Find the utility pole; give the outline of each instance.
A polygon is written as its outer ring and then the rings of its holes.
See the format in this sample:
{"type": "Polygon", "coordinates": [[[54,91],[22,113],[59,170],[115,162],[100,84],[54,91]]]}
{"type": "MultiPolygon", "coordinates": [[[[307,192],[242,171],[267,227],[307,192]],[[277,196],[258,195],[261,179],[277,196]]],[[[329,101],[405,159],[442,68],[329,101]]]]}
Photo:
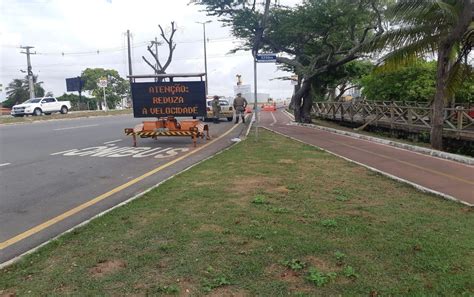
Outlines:
{"type": "Polygon", "coordinates": [[[25,49],[27,51],[25,52],[21,52],[22,54],[26,54],[27,56],[27,68],[29,87],[30,99],[34,98],[35,96],[34,90],[33,75],[30,57],[30,55],[35,54],[37,53],[31,53],[30,50],[31,49],[35,47],[31,46],[20,46],[21,49],[25,49]]]}
{"type": "MultiPolygon", "coordinates": [[[[162,45],[162,43],[157,41],[159,40],[155,36],[155,40],[149,42],[153,45],[155,45],[155,58],[156,62],[155,67],[155,74],[158,75],[160,70],[159,67],[159,63],[158,46],[161,45],[162,45]]],[[[155,81],[159,81],[157,77],[155,80],[155,81]]]]}
{"type": "Polygon", "coordinates": [[[255,131],[256,141],[258,141],[258,129],[259,119],[258,110],[257,91],[257,50],[255,50],[253,54],[254,65],[254,103],[255,127],[255,131]]]}
{"type": "MultiPolygon", "coordinates": [[[[129,75],[129,76],[132,76],[133,72],[132,73],[131,55],[130,37],[130,30],[127,30],[127,39],[128,57],[129,75]]],[[[130,77],[129,80],[130,84],[130,88],[133,81],[134,80],[130,77]]],[[[133,101],[131,99],[130,101],[132,105],[133,105],[133,101]]]]}
{"type": "Polygon", "coordinates": [[[204,53],[205,79],[205,91],[206,97],[208,94],[208,83],[207,64],[207,57],[206,38],[206,24],[212,22],[209,20],[205,22],[196,22],[203,25],[203,35],[204,49],[204,53]]]}
{"type": "MultiPolygon", "coordinates": [[[[133,72],[132,72],[131,55],[130,35],[130,30],[127,30],[127,38],[128,56],[128,60],[129,72],[129,76],[132,76],[133,72]]],[[[130,78],[130,83],[132,80],[132,78],[130,78]]]]}

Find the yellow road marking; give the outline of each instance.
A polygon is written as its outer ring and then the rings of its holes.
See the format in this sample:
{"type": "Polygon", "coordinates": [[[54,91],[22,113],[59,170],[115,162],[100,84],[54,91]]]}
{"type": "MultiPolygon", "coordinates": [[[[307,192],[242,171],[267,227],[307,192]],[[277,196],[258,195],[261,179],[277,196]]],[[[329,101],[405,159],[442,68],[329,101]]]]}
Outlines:
{"type": "Polygon", "coordinates": [[[180,161],[201,150],[222,138],[239,126],[240,125],[234,125],[234,126],[217,138],[194,150],[180,157],[158,167],[130,181],[115,188],[80,205],[73,208],[68,211],[32,228],[5,241],[0,243],[0,251],[14,244],[39,232],[71,216],[121,191],[160,171],[180,161]]]}

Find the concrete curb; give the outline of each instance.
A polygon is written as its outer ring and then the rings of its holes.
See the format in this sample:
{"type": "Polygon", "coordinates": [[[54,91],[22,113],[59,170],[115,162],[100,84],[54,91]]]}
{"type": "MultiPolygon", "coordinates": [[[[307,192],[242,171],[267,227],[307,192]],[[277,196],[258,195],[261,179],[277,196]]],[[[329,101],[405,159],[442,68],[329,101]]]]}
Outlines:
{"type": "Polygon", "coordinates": [[[245,138],[247,138],[252,126],[255,121],[255,113],[253,113],[251,118],[249,126],[245,134],[245,138]]]}
{"type": "Polygon", "coordinates": [[[271,132],[293,140],[307,145],[315,147],[323,151],[352,163],[356,164],[378,173],[396,181],[400,182],[405,183],[423,192],[433,194],[439,197],[449,200],[471,207],[473,207],[474,205],[464,201],[458,199],[452,196],[434,190],[420,185],[404,179],[385,172],[362,163],[352,160],[348,158],[332,152],[314,145],[307,143],[303,141],[287,135],[281,133],[270,129],[265,127],[261,127],[271,132]]]}
{"type": "Polygon", "coordinates": [[[48,119],[44,119],[39,120],[18,122],[6,123],[0,123],[0,126],[11,126],[18,125],[35,124],[52,122],[57,121],[69,121],[79,119],[102,118],[106,117],[110,117],[126,115],[133,115],[133,113],[123,113],[125,114],[99,115],[87,115],[79,117],[68,118],[48,119]]]}
{"type": "MultiPolygon", "coordinates": [[[[384,139],[374,137],[346,131],[336,129],[312,124],[299,123],[291,122],[290,125],[301,126],[325,131],[347,136],[355,138],[373,142],[387,145],[431,156],[436,157],[469,165],[474,165],[474,158],[467,157],[432,149],[417,146],[384,139]]],[[[289,113],[285,110],[284,112],[289,113]]]]}
{"type": "MultiPolygon", "coordinates": [[[[64,235],[69,233],[81,227],[86,225],[95,219],[100,217],[110,212],[115,209],[125,205],[139,198],[158,187],[164,183],[179,175],[204,162],[228,150],[241,142],[231,142],[227,147],[189,166],[177,173],[152,186],[145,190],[122,202],[98,214],[63,232],[43,243],[35,247],[12,259],[0,264],[0,270],[1,270],[15,263],[20,260],[27,255],[34,253],[37,250],[53,241],[58,239],[64,235]]],[[[240,134],[241,136],[243,131],[241,131],[240,134]]],[[[251,126],[252,124],[248,125],[251,126]]]]}

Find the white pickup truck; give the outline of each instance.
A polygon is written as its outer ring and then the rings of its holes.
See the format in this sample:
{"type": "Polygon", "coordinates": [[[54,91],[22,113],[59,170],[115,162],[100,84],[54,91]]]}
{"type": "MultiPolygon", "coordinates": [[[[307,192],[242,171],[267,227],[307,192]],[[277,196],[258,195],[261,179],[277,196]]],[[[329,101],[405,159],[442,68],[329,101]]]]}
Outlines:
{"type": "Polygon", "coordinates": [[[39,116],[43,114],[49,115],[54,112],[59,112],[63,114],[67,114],[71,106],[70,101],[57,101],[57,99],[53,97],[46,97],[42,98],[36,98],[30,99],[22,103],[23,104],[14,105],[11,110],[11,115],[15,117],[21,117],[25,115],[30,115],[39,116]]]}

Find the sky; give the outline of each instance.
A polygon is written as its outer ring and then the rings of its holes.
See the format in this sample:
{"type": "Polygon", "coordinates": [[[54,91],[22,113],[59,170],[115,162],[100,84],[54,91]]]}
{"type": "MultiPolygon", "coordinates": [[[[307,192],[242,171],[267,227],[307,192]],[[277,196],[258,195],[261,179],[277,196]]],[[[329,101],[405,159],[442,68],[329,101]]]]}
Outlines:
{"type": "MultiPolygon", "coordinates": [[[[227,54],[240,43],[231,35],[228,27],[224,27],[216,18],[206,16],[203,7],[189,4],[190,0],[5,0],[0,0],[0,82],[3,86],[0,96],[0,102],[6,98],[5,88],[14,79],[26,76],[21,71],[27,68],[26,54],[21,54],[20,46],[34,46],[35,55],[31,55],[31,60],[33,73],[38,75],[46,91],[51,91],[56,97],[66,92],[66,78],[79,76],[85,68],[97,68],[116,69],[123,78],[128,74],[126,39],[126,30],[132,32],[132,66],[134,75],[153,73],[152,69],[142,60],[142,55],[150,60],[151,56],[146,49],[146,45],[156,37],[161,38],[158,25],[169,29],[171,21],[176,22],[177,28],[174,39],[177,45],[172,62],[166,73],[189,73],[204,72],[203,26],[197,22],[212,21],[206,25],[207,43],[208,86],[210,95],[232,96],[236,80],[236,75],[240,73],[244,84],[251,84],[253,89],[253,64],[250,52],[239,52],[235,54],[227,54]]],[[[278,70],[275,64],[263,64],[258,64],[258,93],[268,93],[275,98],[285,98],[291,96],[293,88],[289,81],[274,80],[275,78],[292,75],[278,70]]],[[[167,56],[167,47],[159,46],[159,54],[162,62],[167,56]]],[[[280,0],[281,4],[294,5],[299,0],[280,0]]]]}

